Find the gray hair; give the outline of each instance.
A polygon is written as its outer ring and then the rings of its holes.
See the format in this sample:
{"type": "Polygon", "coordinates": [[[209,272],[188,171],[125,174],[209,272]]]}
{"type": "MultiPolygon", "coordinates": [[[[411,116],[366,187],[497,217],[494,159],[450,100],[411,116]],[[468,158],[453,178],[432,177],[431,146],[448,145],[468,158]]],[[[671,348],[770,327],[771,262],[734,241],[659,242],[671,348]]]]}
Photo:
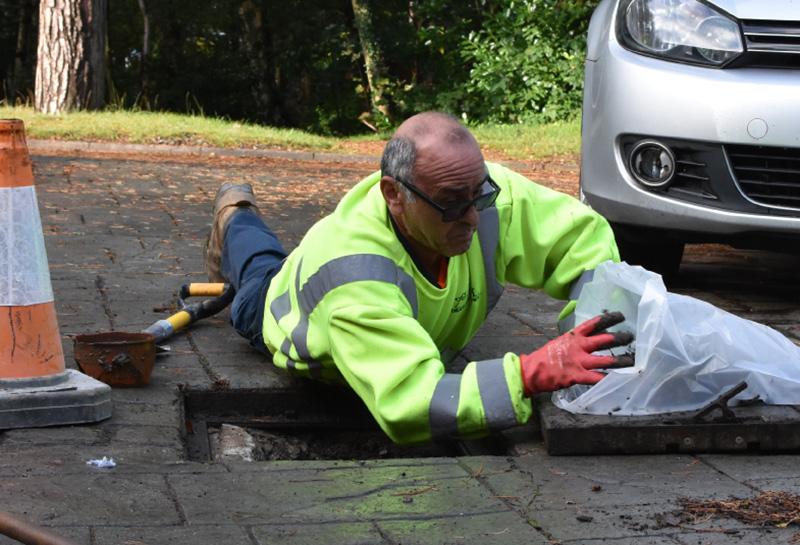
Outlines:
{"type": "MultiPolygon", "coordinates": [[[[381,168],[382,176],[389,176],[396,180],[401,179],[410,184],[414,184],[413,173],[416,156],[416,148],[414,142],[407,138],[395,136],[385,146],[381,160],[381,168]]],[[[405,186],[395,180],[395,184],[399,191],[404,195],[406,202],[414,202],[415,198],[413,193],[405,186]]]]}

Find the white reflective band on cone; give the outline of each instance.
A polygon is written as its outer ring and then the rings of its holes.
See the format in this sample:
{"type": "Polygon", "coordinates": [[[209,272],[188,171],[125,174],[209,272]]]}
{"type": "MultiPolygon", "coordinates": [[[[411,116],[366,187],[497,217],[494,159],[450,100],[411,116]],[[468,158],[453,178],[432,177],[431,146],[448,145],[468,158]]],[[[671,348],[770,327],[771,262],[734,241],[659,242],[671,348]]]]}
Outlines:
{"type": "Polygon", "coordinates": [[[34,186],[0,188],[0,306],[24,306],[54,301],[41,223],[34,186]]]}

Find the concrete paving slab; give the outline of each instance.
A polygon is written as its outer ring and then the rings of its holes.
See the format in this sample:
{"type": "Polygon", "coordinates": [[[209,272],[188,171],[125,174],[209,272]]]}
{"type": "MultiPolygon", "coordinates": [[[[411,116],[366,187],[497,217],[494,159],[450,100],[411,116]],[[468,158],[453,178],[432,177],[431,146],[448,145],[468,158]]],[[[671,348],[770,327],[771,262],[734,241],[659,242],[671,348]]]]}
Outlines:
{"type": "Polygon", "coordinates": [[[41,475],[61,475],[74,474],[81,475],[96,474],[98,470],[87,465],[87,461],[107,457],[112,459],[117,463],[112,473],[150,473],[155,474],[174,473],[227,472],[226,468],[219,466],[211,466],[185,461],[185,453],[183,448],[179,446],[142,445],[113,443],[109,440],[109,444],[90,446],[62,445],[50,446],[46,450],[39,446],[19,446],[13,450],[14,456],[4,458],[0,463],[0,477],[7,477],[41,475]]]}
{"type": "Polygon", "coordinates": [[[634,538],[629,538],[619,539],[615,538],[605,539],[596,539],[569,541],[561,541],[561,545],[676,545],[678,542],[673,538],[669,536],[652,536],[648,535],[634,538]]]}
{"type": "Polygon", "coordinates": [[[721,532],[710,532],[702,534],[695,533],[689,534],[680,534],[673,537],[682,545],[745,545],[758,544],[781,545],[792,545],[796,544],[798,538],[796,530],[788,529],[767,528],[758,530],[744,530],[733,534],[721,532]]]}
{"type": "Polygon", "coordinates": [[[169,476],[170,481],[190,523],[197,521],[221,523],[253,524],[259,522],[285,522],[289,520],[305,522],[383,520],[439,517],[504,511],[504,507],[455,463],[401,468],[380,466],[307,470],[302,462],[298,462],[295,471],[283,474],[275,473],[234,472],[228,475],[169,476]]]}
{"type": "Polygon", "coordinates": [[[180,399],[180,395],[177,384],[163,383],[156,384],[152,383],[146,386],[133,388],[116,388],[112,389],[112,401],[120,400],[137,403],[164,404],[170,405],[178,403],[180,399]]]}
{"type": "Polygon", "coordinates": [[[49,446],[76,443],[87,446],[107,444],[108,435],[103,426],[99,424],[90,424],[77,426],[58,426],[38,428],[6,430],[0,433],[0,445],[6,452],[13,452],[16,448],[24,446],[49,447],[49,446]]]}
{"type": "MultiPolygon", "coordinates": [[[[784,491],[796,494],[800,494],[800,478],[772,478],[768,479],[754,478],[750,478],[744,482],[757,491],[784,491]]],[[[736,496],[740,498],[754,496],[758,492],[750,492],[752,493],[736,496]]],[[[761,477],[757,473],[753,476],[761,477]]]]}
{"type": "Polygon", "coordinates": [[[743,481],[747,480],[754,475],[764,479],[800,479],[800,466],[797,455],[777,455],[751,456],[716,454],[705,454],[698,457],[706,463],[736,480],[743,481]]]}
{"type": "Polygon", "coordinates": [[[259,545],[269,545],[275,543],[279,543],[287,545],[318,545],[322,543],[329,545],[377,545],[384,544],[388,545],[394,542],[386,541],[376,525],[369,523],[347,523],[311,524],[303,523],[301,524],[284,524],[251,526],[250,531],[259,545]]]}
{"type": "Polygon", "coordinates": [[[181,544],[202,545],[253,545],[246,529],[235,525],[209,525],[189,526],[184,525],[180,526],[158,527],[131,527],[127,526],[117,527],[97,527],[93,529],[94,539],[93,543],[102,544],[147,545],[181,544]]]}
{"type": "Polygon", "coordinates": [[[511,496],[529,502],[532,507],[552,507],[556,505],[574,505],[591,507],[635,505],[651,503],[663,497],[694,496],[719,498],[737,494],[749,494],[751,489],[689,456],[661,456],[655,459],[645,456],[551,457],[543,461],[540,457],[520,456],[510,461],[495,457],[461,458],[461,463],[499,496],[511,496]]]}
{"type": "Polygon", "coordinates": [[[248,361],[241,361],[234,363],[231,359],[223,358],[218,359],[212,355],[208,357],[214,369],[222,380],[226,381],[231,389],[266,388],[290,388],[294,382],[290,377],[276,374],[272,372],[272,363],[266,357],[252,358],[248,361]]]}
{"type": "Polygon", "coordinates": [[[399,543],[405,545],[426,545],[433,543],[460,545],[504,545],[514,543],[530,545],[546,545],[552,542],[515,513],[501,512],[493,513],[426,520],[381,521],[377,523],[383,535],[388,538],[390,543],[399,543]]]}
{"type": "Polygon", "coordinates": [[[130,443],[138,445],[162,446],[180,448],[183,443],[181,438],[180,431],[176,425],[144,426],[121,425],[110,427],[112,442],[121,444],[130,443]]]}
{"type": "Polygon", "coordinates": [[[335,469],[368,471],[372,468],[378,467],[386,469],[394,468],[401,472],[409,468],[417,468],[423,466],[453,465],[453,459],[442,457],[431,457],[427,458],[406,458],[379,460],[313,460],[303,461],[301,466],[296,460],[277,460],[266,463],[256,463],[231,460],[226,460],[221,464],[217,464],[227,468],[229,472],[242,473],[280,473],[289,474],[296,471],[299,467],[307,471],[323,471],[335,469]]]}
{"type": "Polygon", "coordinates": [[[0,505],[13,506],[13,512],[25,516],[34,523],[52,526],[87,526],[95,524],[116,524],[145,525],[149,524],[176,525],[182,521],[164,477],[160,475],[136,474],[132,475],[118,474],[112,471],[98,469],[95,474],[81,475],[74,474],[5,478],[0,489],[0,505]]]}
{"type": "Polygon", "coordinates": [[[650,504],[596,507],[573,505],[567,505],[559,509],[530,510],[527,516],[548,535],[558,536],[560,540],[566,541],[586,539],[624,539],[647,535],[669,536],[673,538],[679,534],[688,535],[692,534],[699,535],[723,531],[735,533],[746,530],[748,525],[731,519],[713,519],[694,524],[678,523],[676,517],[671,514],[679,510],[676,504],[669,502],[659,502],[650,504]]]}
{"type": "Polygon", "coordinates": [[[112,398],[114,406],[113,425],[118,426],[161,426],[171,424],[175,426],[179,425],[178,414],[175,404],[152,404],[131,402],[119,399],[114,399],[112,390],[112,398]]]}

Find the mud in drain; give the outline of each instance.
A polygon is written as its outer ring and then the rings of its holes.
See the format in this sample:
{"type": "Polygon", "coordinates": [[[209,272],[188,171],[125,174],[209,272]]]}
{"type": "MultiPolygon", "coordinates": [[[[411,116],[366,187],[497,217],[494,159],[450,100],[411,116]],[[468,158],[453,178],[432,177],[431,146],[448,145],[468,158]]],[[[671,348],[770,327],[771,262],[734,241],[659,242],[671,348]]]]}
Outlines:
{"type": "Polygon", "coordinates": [[[271,460],[355,460],[405,458],[444,457],[467,455],[500,455],[508,453],[502,438],[492,437],[477,441],[456,441],[424,445],[398,446],[386,437],[359,399],[349,390],[313,385],[304,388],[272,390],[268,389],[212,391],[204,390],[187,390],[183,392],[187,457],[194,461],[225,460],[266,461],[271,460]]]}

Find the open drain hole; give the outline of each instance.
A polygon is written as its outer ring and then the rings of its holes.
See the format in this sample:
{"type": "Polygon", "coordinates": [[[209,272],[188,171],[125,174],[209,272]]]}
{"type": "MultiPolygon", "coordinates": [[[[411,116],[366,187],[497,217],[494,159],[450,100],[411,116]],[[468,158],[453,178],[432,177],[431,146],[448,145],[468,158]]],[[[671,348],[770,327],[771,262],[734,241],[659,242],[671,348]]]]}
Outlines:
{"type": "Polygon", "coordinates": [[[465,455],[506,455],[508,450],[502,437],[495,436],[476,441],[457,441],[405,446],[395,445],[380,429],[361,401],[350,390],[314,384],[291,389],[256,389],[215,391],[186,389],[183,393],[187,458],[198,462],[219,459],[223,452],[229,452],[229,457],[256,461],[277,460],[355,460],[405,458],[446,457],[465,455]]]}

